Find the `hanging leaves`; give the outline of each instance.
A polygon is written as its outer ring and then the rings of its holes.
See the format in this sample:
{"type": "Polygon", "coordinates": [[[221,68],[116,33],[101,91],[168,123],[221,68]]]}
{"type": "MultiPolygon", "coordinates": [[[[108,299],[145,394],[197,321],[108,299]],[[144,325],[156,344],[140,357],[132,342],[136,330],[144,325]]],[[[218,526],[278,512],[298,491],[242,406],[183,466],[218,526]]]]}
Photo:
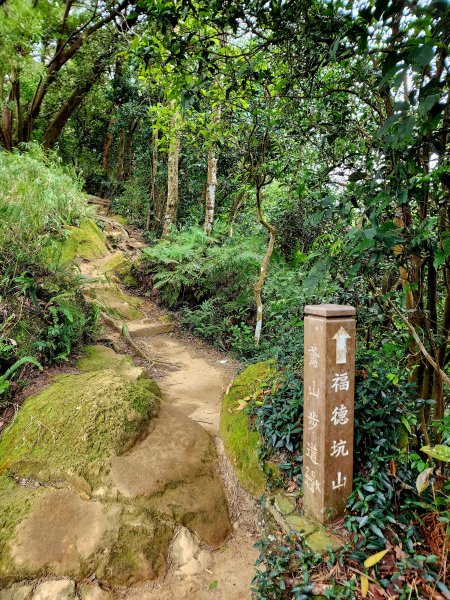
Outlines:
{"type": "Polygon", "coordinates": [[[420,494],[428,487],[431,475],[433,472],[433,468],[428,468],[426,469],[420,473],[416,480],[416,487],[419,494],[420,494]]]}

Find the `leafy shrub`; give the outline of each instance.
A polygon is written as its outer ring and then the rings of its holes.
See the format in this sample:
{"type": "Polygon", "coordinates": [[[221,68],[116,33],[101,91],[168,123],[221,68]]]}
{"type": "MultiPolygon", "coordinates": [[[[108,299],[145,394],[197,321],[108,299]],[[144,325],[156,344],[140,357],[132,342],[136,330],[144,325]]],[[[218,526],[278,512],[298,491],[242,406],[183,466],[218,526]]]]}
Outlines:
{"type": "Polygon", "coordinates": [[[132,225],[139,228],[145,228],[148,208],[149,204],[149,190],[144,188],[141,182],[136,179],[126,181],[123,185],[123,189],[117,195],[117,190],[112,190],[112,193],[115,194],[111,202],[111,210],[127,218],[128,222],[132,225]]]}
{"type": "Polygon", "coordinates": [[[61,360],[67,358],[73,347],[92,332],[96,318],[95,312],[87,306],[80,291],[79,278],[69,269],[55,268],[48,264],[49,249],[54,246],[55,240],[63,236],[64,227],[75,224],[86,216],[87,212],[85,197],[81,190],[81,183],[72,172],[61,165],[53,155],[47,155],[31,144],[27,153],[0,153],[0,372],[8,371],[12,364],[22,364],[26,357],[41,361],[61,360]]]}
{"type": "Polygon", "coordinates": [[[221,227],[218,223],[219,236],[211,239],[201,229],[194,227],[178,232],[174,231],[165,239],[144,251],[145,260],[142,269],[143,274],[150,279],[154,289],[158,291],[163,302],[181,310],[183,322],[197,335],[203,337],[221,349],[232,350],[241,357],[262,358],[275,357],[285,362],[296,360],[302,355],[303,323],[302,325],[304,303],[334,299],[336,286],[332,283],[327,264],[316,260],[317,254],[312,255],[313,267],[306,259],[302,268],[290,266],[276,251],[271,260],[263,293],[264,309],[263,333],[260,348],[254,346],[255,307],[254,290],[266,244],[266,238],[261,234],[245,237],[237,232],[232,239],[220,234],[221,227]]]}

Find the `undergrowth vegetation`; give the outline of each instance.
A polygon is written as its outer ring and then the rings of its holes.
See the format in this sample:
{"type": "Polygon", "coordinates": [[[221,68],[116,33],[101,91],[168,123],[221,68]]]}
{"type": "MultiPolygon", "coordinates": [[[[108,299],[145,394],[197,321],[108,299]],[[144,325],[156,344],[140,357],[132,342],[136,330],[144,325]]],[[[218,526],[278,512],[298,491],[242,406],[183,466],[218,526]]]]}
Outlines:
{"type": "MultiPolygon", "coordinates": [[[[446,0],[269,0],[207,0],[129,0],[106,3],[41,2],[30,8],[24,0],[0,0],[0,147],[0,395],[27,365],[66,358],[74,345],[92,329],[94,317],[84,306],[76,276],[57,261],[67,226],[82,221],[85,211],[80,180],[32,144],[25,156],[13,152],[23,140],[39,140],[78,169],[89,192],[110,199],[112,208],[139,229],[149,245],[135,274],[142,282],[142,292],[176,310],[185,328],[245,362],[273,361],[276,372],[266,385],[239,402],[237,424],[252,430],[237,441],[258,439],[260,463],[274,467],[265,471],[270,491],[280,486],[294,495],[301,510],[303,359],[303,321],[305,304],[339,303],[357,308],[357,340],[354,485],[340,529],[347,543],[344,549],[319,558],[296,538],[276,536],[259,544],[261,555],[252,595],[260,600],[302,599],[318,593],[330,598],[450,599],[449,561],[450,539],[450,162],[449,158],[450,74],[450,3],[446,0]]],[[[226,427],[234,428],[233,407],[229,406],[226,427]]]]}
{"type": "Polygon", "coordinates": [[[254,287],[264,252],[264,234],[245,235],[243,228],[237,230],[232,238],[221,232],[224,228],[217,224],[218,234],[214,237],[207,236],[201,228],[193,227],[178,232],[174,230],[164,239],[143,251],[144,258],[140,270],[145,282],[158,292],[160,299],[170,307],[178,309],[183,322],[193,333],[206,339],[219,349],[232,351],[239,357],[252,358],[277,357],[286,362],[300,355],[303,338],[303,305],[325,298],[331,300],[338,297],[338,288],[330,282],[331,275],[326,264],[318,261],[315,252],[301,264],[292,264],[278,251],[274,253],[265,290],[263,335],[259,348],[254,345],[255,312],[254,287]]]}
{"type": "MultiPolygon", "coordinates": [[[[54,264],[49,258],[64,241],[65,227],[79,223],[87,212],[85,197],[81,190],[81,181],[69,170],[61,165],[55,156],[45,154],[37,147],[31,146],[26,153],[10,153],[0,152],[0,372],[8,374],[8,379],[15,374],[20,379],[28,365],[66,359],[75,345],[88,338],[95,325],[96,315],[85,303],[80,291],[79,279],[71,267],[62,267],[54,264]]],[[[0,390],[0,400],[9,387],[5,385],[0,390]]]]}
{"type": "MultiPolygon", "coordinates": [[[[238,224],[231,239],[219,224],[214,238],[195,227],[172,232],[164,239],[145,250],[140,272],[143,282],[167,305],[178,310],[184,325],[219,348],[251,362],[276,358],[277,370],[255,394],[237,401],[237,406],[228,409],[247,413],[249,426],[259,435],[259,458],[266,475],[268,490],[286,489],[300,496],[302,486],[303,394],[303,318],[305,304],[332,302],[352,304],[358,309],[359,335],[356,363],[354,489],[348,500],[345,523],[347,546],[324,562],[297,537],[263,540],[259,543],[261,571],[258,567],[253,595],[259,599],[306,599],[314,588],[314,574],[327,581],[324,590],[326,598],[355,598],[359,587],[359,573],[367,556],[388,547],[392,553],[373,574],[389,592],[404,600],[408,598],[418,572],[430,590],[445,589],[446,550],[445,541],[450,521],[450,482],[437,472],[424,489],[416,490],[416,479],[428,466],[422,451],[420,411],[434,403],[419,397],[416,384],[410,380],[405,359],[409,337],[400,329],[394,344],[380,305],[365,293],[360,277],[346,277],[349,262],[345,250],[336,252],[327,259],[318,249],[324,242],[323,236],[311,245],[308,253],[296,252],[286,255],[281,247],[275,249],[264,290],[264,324],[260,346],[254,344],[255,313],[253,287],[257,278],[265,241],[262,232],[245,236],[245,226],[238,224]],[[433,524],[432,533],[427,531],[427,525],[433,524]]],[[[436,424],[449,434],[444,420],[436,424]]]]}

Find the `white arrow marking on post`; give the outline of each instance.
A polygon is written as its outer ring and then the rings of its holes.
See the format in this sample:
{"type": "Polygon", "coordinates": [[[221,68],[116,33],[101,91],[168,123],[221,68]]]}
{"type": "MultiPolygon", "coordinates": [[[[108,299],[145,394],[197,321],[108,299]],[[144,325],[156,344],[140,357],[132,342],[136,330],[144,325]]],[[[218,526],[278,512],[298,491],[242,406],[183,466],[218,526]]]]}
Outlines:
{"type": "Polygon", "coordinates": [[[337,333],[333,337],[336,341],[336,364],[346,364],[347,360],[347,339],[351,338],[347,331],[341,326],[337,333]]]}

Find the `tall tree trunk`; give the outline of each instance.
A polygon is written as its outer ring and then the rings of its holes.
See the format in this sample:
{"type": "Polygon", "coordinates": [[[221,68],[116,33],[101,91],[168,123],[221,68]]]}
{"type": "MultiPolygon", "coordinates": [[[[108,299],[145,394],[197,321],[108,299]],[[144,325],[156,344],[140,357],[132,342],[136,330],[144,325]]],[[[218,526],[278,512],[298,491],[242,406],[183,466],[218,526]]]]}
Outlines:
{"type": "Polygon", "coordinates": [[[15,115],[19,124],[21,118],[20,99],[20,85],[13,68],[10,77],[11,87],[5,104],[2,111],[2,117],[1,136],[5,150],[10,151],[12,150],[14,143],[14,119],[15,115]],[[14,103],[16,106],[15,110],[13,107],[14,103]]]}
{"type": "Polygon", "coordinates": [[[207,186],[206,191],[206,204],[204,230],[208,234],[212,233],[214,222],[216,197],[217,175],[217,163],[218,161],[215,154],[215,147],[210,147],[208,154],[207,186]]]}
{"type": "Polygon", "coordinates": [[[171,123],[171,127],[173,134],[170,142],[168,158],[168,173],[167,196],[166,208],[163,223],[162,237],[166,236],[172,227],[176,224],[176,220],[179,198],[179,188],[178,173],[180,149],[181,131],[179,125],[179,114],[175,112],[171,123]]]}
{"type": "Polygon", "coordinates": [[[123,181],[124,177],[124,164],[125,144],[126,140],[125,137],[126,135],[123,127],[120,131],[118,148],[117,169],[117,177],[119,181],[123,181]]]}
{"type": "Polygon", "coordinates": [[[108,124],[107,132],[105,138],[103,147],[102,160],[102,167],[105,173],[108,174],[109,168],[109,161],[111,149],[113,141],[113,128],[116,120],[114,116],[112,116],[108,124]]]}
{"type": "Polygon", "coordinates": [[[267,269],[274,247],[276,232],[276,228],[266,221],[263,213],[262,204],[263,200],[262,193],[262,185],[264,184],[257,183],[256,195],[257,207],[257,213],[259,221],[269,232],[269,242],[261,264],[259,278],[254,287],[257,315],[254,338],[256,347],[259,345],[263,319],[263,314],[262,291],[265,280],[266,279],[267,269]]]}
{"type": "Polygon", "coordinates": [[[105,69],[106,65],[95,65],[89,78],[80,86],[75,89],[71,95],[62,106],[48,127],[44,135],[43,146],[47,149],[53,146],[63,129],[68,120],[90,91],[105,69]]]}
{"type": "Polygon", "coordinates": [[[158,161],[158,143],[159,131],[155,127],[152,131],[152,154],[151,177],[151,186],[149,198],[149,203],[147,211],[146,228],[148,230],[150,229],[151,217],[151,212],[152,206],[154,212],[155,218],[160,218],[160,216],[157,212],[157,191],[156,187],[157,183],[158,161]]]}
{"type": "MultiPolygon", "coordinates": [[[[207,184],[206,195],[206,203],[204,230],[208,234],[212,233],[214,222],[216,199],[217,175],[217,168],[218,160],[216,156],[216,149],[214,143],[210,148],[208,154],[207,184]]],[[[221,112],[220,105],[212,116],[212,122],[213,126],[217,125],[220,119],[221,112]]]]}

